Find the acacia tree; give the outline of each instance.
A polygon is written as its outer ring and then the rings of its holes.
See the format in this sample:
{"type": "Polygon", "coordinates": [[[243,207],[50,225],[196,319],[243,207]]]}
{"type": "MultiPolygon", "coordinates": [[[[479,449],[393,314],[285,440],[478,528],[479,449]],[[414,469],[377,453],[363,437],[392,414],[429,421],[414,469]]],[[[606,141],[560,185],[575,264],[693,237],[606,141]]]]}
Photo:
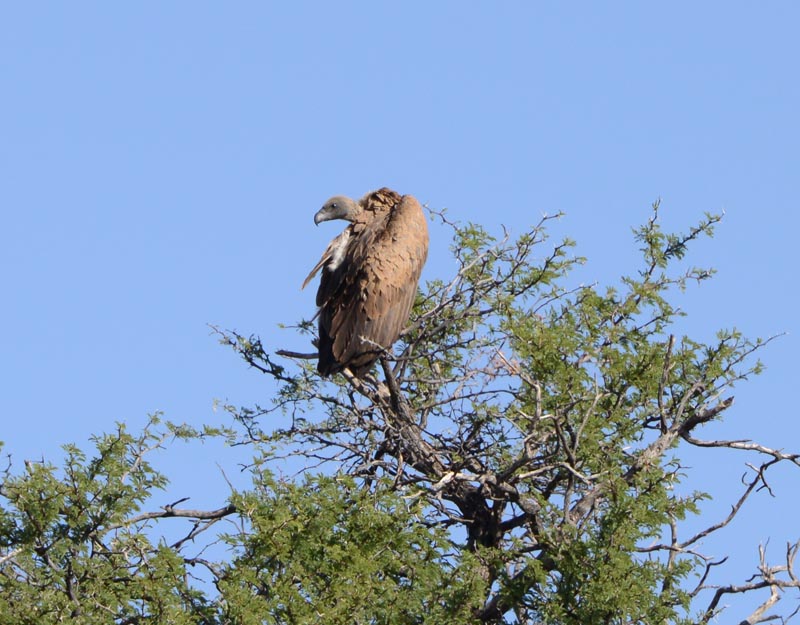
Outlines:
{"type": "MultiPolygon", "coordinates": [[[[440,212],[431,216],[453,233],[454,277],[429,282],[420,294],[402,344],[363,381],[344,373],[328,381],[318,377],[307,354],[284,350],[269,354],[258,337],[219,330],[220,337],[252,366],[279,383],[276,396],[265,407],[229,408],[237,427],[199,431],[167,424],[163,435],[149,429],[138,438],[121,430],[97,440],[97,456],[89,460],[73,447],[62,472],[49,465],[29,465],[21,476],[7,472],[3,485],[0,621],[52,623],[67,615],[89,622],[323,623],[708,623],[718,616],[727,593],[754,593],[749,624],[777,618],[768,612],[787,590],[800,588],[792,566],[798,545],[789,545],[779,564],[770,564],[763,549],[755,577],[738,584],[717,581],[714,561],[699,550],[702,538],[724,530],[777,463],[800,464],[800,457],[754,443],[704,438],[703,425],[722,418],[733,402],[732,387],[761,369],[753,354],[766,343],[724,329],[708,344],[677,333],[678,312],[669,300],[672,291],[711,277],[710,270],[676,268],[694,240],[711,233],[719,218],[710,214],[683,235],[662,232],[655,205],[651,219],[634,233],[643,253],[642,266],[613,287],[570,286],[570,272],[579,262],[569,240],[548,248],[545,219],[521,237],[496,239],[478,226],[453,224],[440,212]],[[176,505],[141,513],[142,502],[165,482],[144,458],[165,436],[220,436],[255,449],[252,488],[237,492],[216,511],[185,510],[176,505]],[[688,445],[703,450],[721,447],[746,454],[752,468],[729,515],[687,534],[684,520],[706,495],[688,491],[679,458],[688,445]],[[170,516],[190,519],[186,535],[170,543],[156,541],[158,524],[170,516]],[[273,472],[288,456],[303,462],[307,476],[298,482],[274,478],[273,472]],[[219,539],[229,548],[212,559],[198,545],[219,539]],[[203,570],[206,584],[192,583],[191,574],[203,570]]],[[[301,322],[300,335],[313,335],[313,323],[301,322]]]]}

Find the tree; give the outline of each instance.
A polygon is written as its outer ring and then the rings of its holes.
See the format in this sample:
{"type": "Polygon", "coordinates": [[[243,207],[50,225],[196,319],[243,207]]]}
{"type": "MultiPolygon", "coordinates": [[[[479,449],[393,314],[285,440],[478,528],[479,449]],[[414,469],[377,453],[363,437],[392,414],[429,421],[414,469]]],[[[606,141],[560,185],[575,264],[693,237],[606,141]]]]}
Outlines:
{"type": "MultiPolygon", "coordinates": [[[[689,245],[710,234],[720,217],[709,215],[683,235],[662,232],[655,204],[651,219],[634,233],[643,253],[643,266],[613,287],[570,286],[570,271],[584,259],[572,256],[570,240],[547,248],[547,217],[522,237],[496,239],[479,226],[454,224],[442,213],[431,213],[442,227],[451,229],[457,270],[452,279],[427,283],[397,354],[387,354],[366,381],[344,374],[327,381],[317,375],[307,354],[284,350],[269,354],[258,337],[218,330],[221,340],[280,386],[267,407],[229,408],[235,427],[199,431],[154,420],[139,437],[120,429],[96,440],[96,456],[90,459],[71,446],[65,466],[28,465],[20,476],[7,471],[3,483],[0,621],[46,623],[73,618],[83,622],[302,623],[709,623],[719,614],[724,595],[769,589],[769,597],[757,596],[748,623],[762,622],[786,590],[800,588],[792,564],[799,545],[788,545],[782,563],[771,566],[763,549],[756,576],[738,585],[714,581],[716,563],[697,549],[702,537],[723,531],[776,464],[800,464],[800,457],[751,442],[703,439],[703,425],[722,418],[733,401],[732,388],[762,368],[753,355],[768,341],[747,339],[735,330],[721,330],[710,344],[679,335],[675,325],[681,313],[668,301],[673,290],[710,278],[712,271],[682,266],[689,245]],[[216,511],[184,510],[176,505],[141,513],[142,505],[166,480],[146,462],[148,452],[173,436],[190,439],[224,435],[232,444],[253,446],[252,488],[235,493],[216,511]],[[688,445],[702,450],[719,447],[746,454],[752,468],[728,518],[710,520],[704,529],[686,534],[684,521],[707,495],[689,491],[679,458],[688,445]],[[186,534],[176,541],[157,540],[161,519],[179,516],[191,520],[186,534]],[[302,481],[278,480],[273,471],[287,456],[303,460],[308,471],[302,481]],[[218,558],[205,555],[203,546],[220,539],[228,547],[218,558]],[[191,581],[198,570],[207,583],[191,581]],[[275,427],[276,414],[289,425],[275,427]]],[[[305,336],[314,332],[306,320],[295,329],[305,336]]]]}

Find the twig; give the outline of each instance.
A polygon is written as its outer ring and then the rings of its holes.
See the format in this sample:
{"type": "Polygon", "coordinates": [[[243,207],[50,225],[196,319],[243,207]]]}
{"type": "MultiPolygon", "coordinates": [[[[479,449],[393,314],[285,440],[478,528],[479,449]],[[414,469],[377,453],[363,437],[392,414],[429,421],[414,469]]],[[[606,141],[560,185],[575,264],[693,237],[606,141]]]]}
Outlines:
{"type": "Polygon", "coordinates": [[[309,360],[318,358],[319,354],[317,353],[305,353],[297,352],[289,350],[280,349],[275,352],[276,355],[292,358],[301,359],[305,359],[309,360]]]}

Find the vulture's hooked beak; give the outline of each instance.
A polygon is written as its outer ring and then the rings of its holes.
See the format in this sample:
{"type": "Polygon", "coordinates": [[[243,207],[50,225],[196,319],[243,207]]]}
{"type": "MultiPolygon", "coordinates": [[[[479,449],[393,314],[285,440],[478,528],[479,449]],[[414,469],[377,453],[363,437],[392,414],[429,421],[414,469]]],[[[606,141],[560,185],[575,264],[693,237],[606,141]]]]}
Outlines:
{"type": "Polygon", "coordinates": [[[345,209],[337,203],[328,203],[315,214],[314,221],[315,225],[319,225],[321,222],[345,218],[347,215],[345,209]]]}
{"type": "Polygon", "coordinates": [[[335,196],[327,201],[323,207],[315,214],[314,221],[316,225],[324,221],[342,219],[351,221],[356,211],[355,203],[349,198],[342,196],[335,196]]]}

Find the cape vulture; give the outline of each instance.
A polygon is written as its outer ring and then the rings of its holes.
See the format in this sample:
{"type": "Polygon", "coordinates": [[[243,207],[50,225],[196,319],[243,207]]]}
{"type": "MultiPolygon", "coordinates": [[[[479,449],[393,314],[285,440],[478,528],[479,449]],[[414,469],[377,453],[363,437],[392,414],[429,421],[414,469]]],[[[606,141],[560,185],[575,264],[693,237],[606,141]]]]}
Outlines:
{"type": "Polygon", "coordinates": [[[350,222],[343,232],[333,239],[304,282],[303,287],[321,270],[321,278],[317,295],[319,339],[317,345],[319,353],[318,370],[324,377],[348,368],[357,378],[365,375],[384,350],[388,350],[398,338],[408,319],[416,294],[419,277],[427,256],[429,238],[426,221],[421,207],[415,198],[409,195],[401,195],[386,187],[367,194],[357,201],[341,196],[330,198],[314,216],[315,224],[339,218],[350,222]]]}

